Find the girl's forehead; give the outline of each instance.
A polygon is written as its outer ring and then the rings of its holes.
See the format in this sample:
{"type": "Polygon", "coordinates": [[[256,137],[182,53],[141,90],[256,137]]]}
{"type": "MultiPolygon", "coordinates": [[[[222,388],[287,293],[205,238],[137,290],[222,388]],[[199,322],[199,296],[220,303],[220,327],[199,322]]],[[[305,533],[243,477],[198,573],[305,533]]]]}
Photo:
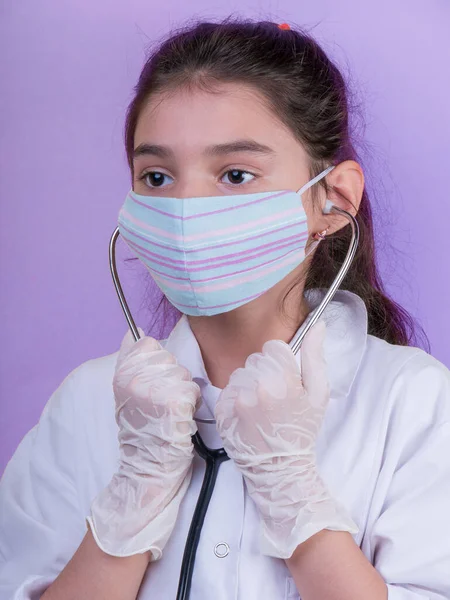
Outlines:
{"type": "Polygon", "coordinates": [[[210,92],[199,89],[173,91],[169,94],[159,94],[149,99],[140,115],[140,121],[152,121],[163,118],[182,122],[187,118],[191,120],[201,120],[209,124],[213,123],[222,116],[236,121],[241,124],[249,119],[256,120],[274,120],[275,116],[268,108],[264,99],[259,93],[247,88],[235,86],[224,86],[218,91],[210,92]]]}
{"type": "Polygon", "coordinates": [[[140,144],[149,142],[168,145],[197,144],[200,148],[231,140],[251,138],[262,144],[272,147],[285,144],[288,139],[293,140],[292,133],[269,108],[262,97],[251,88],[227,85],[219,92],[212,93],[202,90],[182,90],[178,93],[163,94],[150,98],[139,117],[135,133],[135,147],[140,144]]]}

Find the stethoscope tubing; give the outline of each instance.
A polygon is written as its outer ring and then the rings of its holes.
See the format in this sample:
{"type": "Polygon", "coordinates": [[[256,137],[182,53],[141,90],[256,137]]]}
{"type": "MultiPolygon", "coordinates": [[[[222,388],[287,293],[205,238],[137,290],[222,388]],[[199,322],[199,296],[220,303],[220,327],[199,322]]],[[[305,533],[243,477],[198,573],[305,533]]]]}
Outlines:
{"type": "MultiPolygon", "coordinates": [[[[211,499],[220,465],[229,458],[223,448],[213,449],[207,447],[197,431],[192,437],[193,444],[197,453],[205,460],[205,473],[186,541],[181,567],[176,600],[189,600],[190,591],[196,553],[206,513],[211,499]]],[[[292,350],[296,355],[307,333],[319,319],[333,298],[349,269],[355,256],[359,241],[359,227],[355,218],[348,212],[335,206],[328,201],[324,212],[329,213],[333,211],[347,218],[352,230],[352,236],[346,256],[336,277],[318,307],[310,313],[290,343],[292,350]]],[[[117,295],[127,322],[136,342],[141,338],[125,298],[118,274],[115,257],[115,248],[117,239],[120,234],[117,226],[111,237],[109,247],[109,258],[110,268],[117,295]]],[[[205,423],[215,423],[215,419],[195,419],[205,423]]]]}
{"type": "Polygon", "coordinates": [[[192,437],[193,443],[197,452],[205,461],[205,472],[201,488],[190,526],[184,550],[177,593],[176,600],[187,600],[189,597],[196,553],[204,521],[214,488],[219,468],[223,461],[229,460],[228,456],[223,448],[215,449],[208,448],[204,443],[197,431],[192,437]]]}

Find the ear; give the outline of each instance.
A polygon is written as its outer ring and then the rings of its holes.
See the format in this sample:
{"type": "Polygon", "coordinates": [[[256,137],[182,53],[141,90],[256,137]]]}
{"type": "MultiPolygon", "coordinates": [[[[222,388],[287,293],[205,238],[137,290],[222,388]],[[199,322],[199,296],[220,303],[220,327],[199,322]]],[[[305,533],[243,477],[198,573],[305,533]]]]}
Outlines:
{"type": "MultiPolygon", "coordinates": [[[[331,187],[326,198],[338,207],[343,209],[355,216],[358,211],[361,201],[364,189],[365,178],[361,167],[355,160],[346,160],[336,166],[326,177],[327,184],[331,187]]],[[[324,230],[328,228],[326,235],[334,233],[348,224],[348,220],[345,217],[334,214],[328,215],[321,215],[316,224],[318,231],[324,230]]]]}

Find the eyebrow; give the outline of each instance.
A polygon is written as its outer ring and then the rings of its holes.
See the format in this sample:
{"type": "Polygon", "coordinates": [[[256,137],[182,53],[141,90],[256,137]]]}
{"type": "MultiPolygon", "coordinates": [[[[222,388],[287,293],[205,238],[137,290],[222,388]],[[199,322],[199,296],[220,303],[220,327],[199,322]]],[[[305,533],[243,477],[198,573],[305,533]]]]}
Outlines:
{"type": "MultiPolygon", "coordinates": [[[[268,146],[249,139],[241,139],[230,142],[206,147],[203,153],[206,156],[215,157],[237,152],[247,152],[256,154],[269,155],[275,154],[274,150],[268,146]]],[[[174,154],[172,150],[166,146],[143,143],[133,150],[133,160],[143,156],[156,156],[160,158],[172,158],[174,154]]]]}

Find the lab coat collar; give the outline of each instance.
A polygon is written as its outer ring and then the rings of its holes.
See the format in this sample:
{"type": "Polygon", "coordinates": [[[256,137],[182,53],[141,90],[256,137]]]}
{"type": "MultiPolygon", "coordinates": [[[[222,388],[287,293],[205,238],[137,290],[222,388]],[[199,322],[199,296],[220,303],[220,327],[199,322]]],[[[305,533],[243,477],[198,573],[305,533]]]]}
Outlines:
{"type": "MultiPolygon", "coordinates": [[[[354,380],[366,347],[367,331],[367,313],[365,305],[360,297],[350,292],[339,290],[324,312],[322,317],[326,324],[326,336],[324,344],[324,351],[330,388],[331,397],[338,399],[347,396],[354,380]]],[[[190,327],[187,317],[183,315],[175,326],[165,343],[165,348],[175,355],[179,363],[189,369],[193,378],[199,385],[203,395],[211,388],[217,391],[209,380],[198,343],[190,327]]],[[[311,310],[318,306],[327,290],[313,289],[305,292],[305,297],[311,310]]],[[[300,351],[297,355],[300,361],[300,351]]],[[[210,408],[212,403],[207,402],[210,408]]]]}

